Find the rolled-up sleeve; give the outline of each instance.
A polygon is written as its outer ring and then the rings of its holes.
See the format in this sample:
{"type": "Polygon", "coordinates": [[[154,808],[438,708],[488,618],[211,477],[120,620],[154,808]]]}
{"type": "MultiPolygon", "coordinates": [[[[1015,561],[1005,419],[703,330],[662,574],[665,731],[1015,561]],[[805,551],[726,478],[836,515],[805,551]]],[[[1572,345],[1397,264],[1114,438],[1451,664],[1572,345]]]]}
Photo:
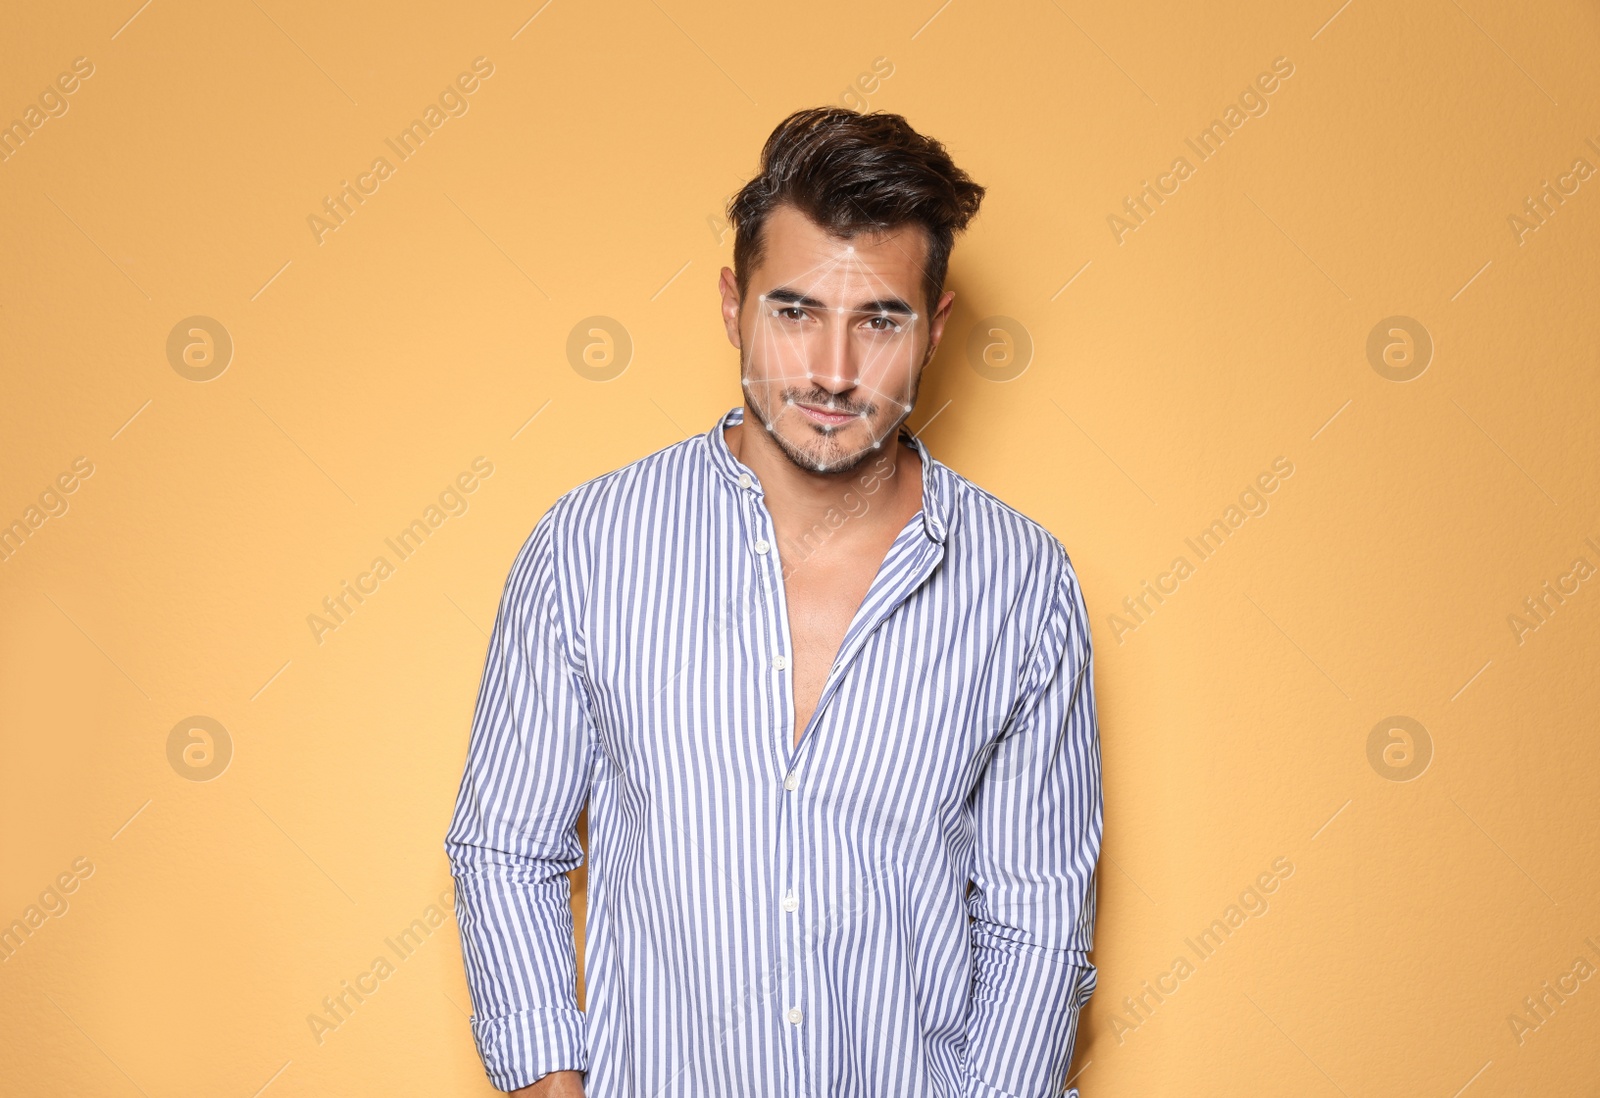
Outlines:
{"type": "Polygon", "coordinates": [[[971,911],[974,977],[967,1033],[967,1098],[1045,1098],[1061,1094],[1072,1059],[1080,1011],[1096,988],[1096,970],[1088,956],[1093,940],[1096,874],[1103,816],[1099,743],[1087,612],[1071,562],[1060,546],[1051,602],[1010,719],[997,739],[976,794],[971,911]]]}
{"type": "Polygon", "coordinates": [[[470,1027],[490,1082],[501,1091],[512,1091],[556,1070],[588,1070],[585,1019],[576,1002],[576,962],[568,874],[584,858],[575,825],[587,795],[593,724],[587,696],[563,625],[557,537],[559,500],[535,527],[513,562],[496,616],[472,722],[464,773],[444,846],[454,880],[465,972],[474,1008],[470,1027]]]}

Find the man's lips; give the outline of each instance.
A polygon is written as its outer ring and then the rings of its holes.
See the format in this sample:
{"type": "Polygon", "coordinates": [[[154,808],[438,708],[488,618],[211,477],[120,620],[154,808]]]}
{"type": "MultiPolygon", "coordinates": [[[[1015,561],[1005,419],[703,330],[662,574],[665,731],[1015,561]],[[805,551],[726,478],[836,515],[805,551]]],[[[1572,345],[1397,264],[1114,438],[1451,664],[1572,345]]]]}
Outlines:
{"type": "Polygon", "coordinates": [[[819,423],[834,426],[840,425],[860,417],[854,413],[843,413],[831,412],[822,407],[800,403],[796,405],[806,414],[819,423]]]}

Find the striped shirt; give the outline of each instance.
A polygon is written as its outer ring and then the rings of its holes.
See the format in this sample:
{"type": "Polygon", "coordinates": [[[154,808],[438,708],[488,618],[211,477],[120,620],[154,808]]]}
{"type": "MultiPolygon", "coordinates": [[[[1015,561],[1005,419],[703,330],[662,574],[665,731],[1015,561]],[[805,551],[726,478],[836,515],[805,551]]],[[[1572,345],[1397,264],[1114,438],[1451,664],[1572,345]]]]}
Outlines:
{"type": "MultiPolygon", "coordinates": [[[[1087,609],[1065,548],[1050,532],[939,462],[902,427],[922,466],[922,508],[898,533],[849,627],[802,739],[795,745],[791,639],[778,540],[759,477],[732,454],[722,432],[745,414],[736,406],[711,428],[567,491],[539,520],[514,559],[494,623],[446,850],[454,877],[474,1040],[492,1084],[510,1091],[559,1069],[584,1070],[587,1098],[1042,1098],[1064,1090],[1082,1008],[1096,987],[1091,951],[1102,818],[1099,747],[1087,609]],[[578,1009],[569,873],[584,861],[575,823],[588,800],[585,1010],[578,1009]]],[[[793,562],[850,517],[837,511],[803,543],[781,547],[793,562]]],[[[860,515],[884,480],[861,477],[850,510],[860,515]]]]}

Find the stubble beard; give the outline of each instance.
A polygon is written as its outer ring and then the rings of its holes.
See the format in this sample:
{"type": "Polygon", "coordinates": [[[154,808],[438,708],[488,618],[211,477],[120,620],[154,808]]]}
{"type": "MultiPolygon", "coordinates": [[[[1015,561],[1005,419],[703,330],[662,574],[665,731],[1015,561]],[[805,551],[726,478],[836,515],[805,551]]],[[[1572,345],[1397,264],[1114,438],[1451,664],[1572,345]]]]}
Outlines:
{"type": "MultiPolygon", "coordinates": [[[[797,409],[786,404],[788,393],[782,396],[776,410],[770,418],[757,408],[752,393],[758,386],[750,384],[744,386],[745,424],[758,424],[777,445],[781,453],[796,467],[810,473],[847,474],[855,470],[868,458],[883,449],[868,444],[849,457],[842,457],[844,452],[838,437],[840,431],[871,423],[866,417],[832,428],[816,424],[797,409]],[[778,430],[779,418],[796,417],[808,428],[816,432],[822,452],[813,454],[794,444],[778,430]]],[[[913,378],[912,389],[906,401],[906,411],[883,433],[881,441],[894,442],[901,425],[908,418],[917,398],[922,371],[919,367],[913,378]]],[[[748,348],[740,347],[740,370],[742,379],[748,380],[748,348]]],[[[878,404],[867,402],[868,413],[877,411],[878,404]]],[[[826,399],[814,403],[827,404],[826,399]]]]}

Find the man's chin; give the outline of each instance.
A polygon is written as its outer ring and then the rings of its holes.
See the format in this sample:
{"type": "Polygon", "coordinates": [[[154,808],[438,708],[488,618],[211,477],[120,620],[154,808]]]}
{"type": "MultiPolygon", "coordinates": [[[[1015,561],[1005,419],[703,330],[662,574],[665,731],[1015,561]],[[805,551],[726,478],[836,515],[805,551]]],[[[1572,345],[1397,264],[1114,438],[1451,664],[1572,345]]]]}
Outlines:
{"type": "Polygon", "coordinates": [[[801,446],[788,438],[778,435],[779,448],[794,465],[809,472],[818,473],[846,473],[852,470],[873,453],[872,448],[843,444],[839,437],[840,431],[818,438],[813,431],[813,437],[801,446]]]}

